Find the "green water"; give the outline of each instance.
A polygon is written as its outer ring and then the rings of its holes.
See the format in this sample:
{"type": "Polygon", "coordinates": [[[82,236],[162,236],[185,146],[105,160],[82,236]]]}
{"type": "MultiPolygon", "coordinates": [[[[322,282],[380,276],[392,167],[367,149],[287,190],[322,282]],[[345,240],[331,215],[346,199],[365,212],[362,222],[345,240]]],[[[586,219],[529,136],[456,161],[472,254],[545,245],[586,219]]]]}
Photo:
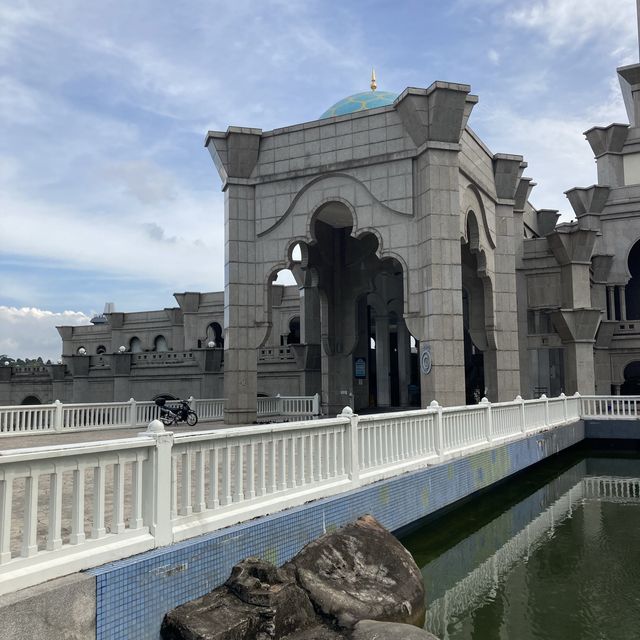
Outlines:
{"type": "Polygon", "coordinates": [[[640,455],[633,453],[601,453],[579,451],[557,457],[437,519],[423,524],[419,529],[401,539],[423,571],[427,595],[427,621],[424,627],[443,640],[625,640],[640,639],[640,486],[621,479],[640,478],[640,455]],[[606,484],[616,484],[618,496],[601,489],[606,484]],[[601,478],[599,490],[588,489],[596,477],[601,478]]]}

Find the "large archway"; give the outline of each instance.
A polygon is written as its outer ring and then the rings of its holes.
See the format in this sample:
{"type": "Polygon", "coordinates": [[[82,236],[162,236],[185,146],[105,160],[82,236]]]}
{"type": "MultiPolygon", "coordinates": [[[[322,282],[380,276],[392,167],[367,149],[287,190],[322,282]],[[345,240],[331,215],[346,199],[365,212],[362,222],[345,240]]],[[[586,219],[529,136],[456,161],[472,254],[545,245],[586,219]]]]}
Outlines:
{"type": "Polygon", "coordinates": [[[464,342],[465,387],[466,404],[475,404],[487,393],[486,377],[485,375],[486,363],[485,355],[488,349],[488,344],[486,326],[486,287],[483,276],[484,256],[480,251],[478,226],[473,212],[469,212],[467,220],[467,233],[461,244],[462,298],[464,342]]]}
{"type": "Polygon", "coordinates": [[[348,404],[359,411],[371,407],[408,406],[408,390],[410,382],[410,340],[402,317],[403,295],[403,268],[396,259],[379,257],[379,238],[373,233],[367,232],[355,237],[353,233],[355,222],[349,206],[339,201],[330,201],[319,207],[312,217],[310,227],[312,242],[299,242],[300,258],[291,267],[301,293],[300,340],[299,350],[310,349],[317,340],[320,363],[321,394],[324,411],[332,415],[348,404]],[[371,338],[378,347],[374,354],[371,348],[371,338]]]}

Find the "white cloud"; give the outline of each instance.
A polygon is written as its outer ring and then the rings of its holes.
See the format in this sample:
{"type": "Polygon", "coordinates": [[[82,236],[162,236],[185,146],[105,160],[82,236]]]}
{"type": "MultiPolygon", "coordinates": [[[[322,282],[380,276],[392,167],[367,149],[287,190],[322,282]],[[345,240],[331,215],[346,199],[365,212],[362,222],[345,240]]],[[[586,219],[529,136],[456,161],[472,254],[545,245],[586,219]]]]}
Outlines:
{"type": "Polygon", "coordinates": [[[500,60],[500,55],[498,51],[494,49],[489,49],[487,54],[490,61],[494,64],[499,64],[500,60]]]}
{"type": "Polygon", "coordinates": [[[506,13],[506,20],[517,26],[537,31],[548,44],[555,48],[577,48],[592,40],[601,40],[615,45],[612,49],[623,47],[627,50],[633,48],[636,37],[636,23],[635,8],[632,2],[617,2],[607,11],[602,0],[545,0],[535,2],[529,2],[524,6],[512,9],[506,13]]]}
{"type": "Polygon", "coordinates": [[[90,316],[78,311],[72,311],[54,312],[37,308],[28,307],[18,308],[14,307],[0,306],[0,354],[4,354],[14,358],[33,358],[42,357],[44,361],[49,360],[55,362],[60,358],[62,349],[62,341],[55,326],[66,325],[81,325],[90,323],[90,316]]]}

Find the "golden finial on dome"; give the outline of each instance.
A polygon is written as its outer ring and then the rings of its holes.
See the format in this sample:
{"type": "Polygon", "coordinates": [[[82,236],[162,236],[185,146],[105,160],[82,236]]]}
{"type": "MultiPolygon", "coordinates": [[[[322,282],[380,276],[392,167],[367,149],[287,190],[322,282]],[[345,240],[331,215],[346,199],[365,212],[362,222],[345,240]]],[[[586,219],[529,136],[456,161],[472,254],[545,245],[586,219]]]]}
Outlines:
{"type": "Polygon", "coordinates": [[[377,88],[377,84],[376,80],[375,69],[372,68],[371,81],[371,82],[370,86],[372,91],[375,91],[377,88]]]}

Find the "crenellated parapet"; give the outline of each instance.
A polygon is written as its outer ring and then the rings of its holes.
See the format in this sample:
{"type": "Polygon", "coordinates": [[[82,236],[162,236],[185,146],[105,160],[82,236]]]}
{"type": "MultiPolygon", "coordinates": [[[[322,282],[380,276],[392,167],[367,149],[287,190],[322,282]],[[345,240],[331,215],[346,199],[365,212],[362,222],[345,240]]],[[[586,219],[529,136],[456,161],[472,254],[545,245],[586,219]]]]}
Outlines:
{"type": "Polygon", "coordinates": [[[470,86],[466,84],[451,83],[436,81],[426,89],[408,88],[397,98],[395,105],[408,132],[416,146],[420,147],[428,141],[451,143],[458,143],[474,105],[478,102],[477,96],[469,94],[470,86]]]}
{"type": "Polygon", "coordinates": [[[254,128],[234,127],[229,127],[226,132],[209,131],[205,140],[205,145],[209,152],[224,184],[231,178],[248,179],[255,168],[258,159],[262,130],[254,128]]]}
{"type": "Polygon", "coordinates": [[[493,169],[495,182],[496,194],[499,199],[506,200],[515,200],[518,187],[524,170],[528,166],[521,155],[515,155],[498,153],[493,155],[493,169]]]}

